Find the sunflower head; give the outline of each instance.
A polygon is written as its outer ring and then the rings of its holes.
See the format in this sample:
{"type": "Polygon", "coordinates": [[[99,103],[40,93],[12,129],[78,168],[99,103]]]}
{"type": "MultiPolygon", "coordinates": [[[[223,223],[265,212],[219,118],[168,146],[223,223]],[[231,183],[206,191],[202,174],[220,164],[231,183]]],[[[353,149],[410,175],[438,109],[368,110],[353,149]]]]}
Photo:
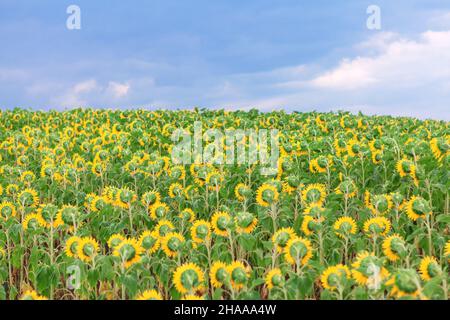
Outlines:
{"type": "Polygon", "coordinates": [[[143,204],[147,207],[149,207],[153,205],[158,202],[160,202],[161,198],[160,193],[156,191],[148,191],[142,195],[141,200],[142,204],[143,204]]]}
{"type": "Polygon", "coordinates": [[[90,237],[83,237],[79,242],[77,246],[77,257],[81,260],[87,262],[91,262],[94,258],[98,253],[99,249],[99,245],[97,241],[94,238],[90,237]]]}
{"type": "Polygon", "coordinates": [[[151,254],[157,251],[160,246],[160,242],[158,234],[156,231],[144,231],[141,235],[139,239],[139,243],[142,248],[147,252],[151,254]]]}
{"type": "Polygon", "coordinates": [[[230,215],[226,212],[222,211],[219,211],[214,214],[211,219],[211,223],[214,233],[220,236],[227,237],[230,231],[234,226],[234,222],[230,215]]]}
{"type": "Polygon", "coordinates": [[[390,295],[396,298],[412,298],[414,299],[421,296],[420,288],[419,286],[420,280],[415,270],[409,269],[399,269],[394,273],[386,283],[386,286],[390,287],[390,295]]]}
{"type": "Polygon", "coordinates": [[[27,215],[22,222],[22,226],[24,230],[29,231],[36,231],[41,228],[45,227],[46,223],[40,215],[36,213],[32,213],[27,215]]]}
{"type": "Polygon", "coordinates": [[[56,226],[61,226],[65,225],[71,227],[72,227],[76,224],[78,224],[80,219],[81,219],[81,215],[77,207],[70,205],[64,205],[58,212],[56,216],[55,225],[56,226]]]}
{"type": "Polygon", "coordinates": [[[10,218],[16,216],[16,209],[14,205],[11,202],[5,201],[1,203],[0,204],[0,219],[8,220],[10,218]]]}
{"type": "Polygon", "coordinates": [[[158,202],[151,206],[151,208],[150,215],[153,220],[157,220],[165,218],[168,214],[169,213],[169,209],[168,205],[162,202],[158,202]]]}
{"type": "Polygon", "coordinates": [[[282,274],[281,270],[278,268],[274,268],[268,272],[265,278],[265,282],[268,289],[270,290],[274,288],[279,288],[284,286],[285,280],[284,276],[282,274]]]}
{"type": "Polygon", "coordinates": [[[211,226],[209,222],[205,220],[198,220],[196,221],[195,221],[191,228],[191,237],[194,243],[199,244],[205,242],[211,235],[211,226]]]}
{"type": "Polygon", "coordinates": [[[164,236],[161,240],[161,247],[165,254],[169,257],[176,257],[182,249],[184,246],[185,239],[184,238],[180,233],[174,232],[170,232],[164,236]]]}
{"type": "Polygon", "coordinates": [[[77,258],[77,254],[78,250],[77,248],[80,242],[81,242],[81,238],[76,236],[70,236],[72,237],[68,238],[65,244],[65,250],[64,248],[65,253],[68,257],[75,258],[77,258]]]}
{"type": "Polygon", "coordinates": [[[450,263],[450,240],[448,240],[445,246],[444,253],[445,257],[447,258],[449,263],[450,263]]]}
{"type": "Polygon", "coordinates": [[[353,180],[346,178],[336,187],[335,192],[338,194],[342,194],[348,198],[352,198],[356,196],[358,190],[353,180]]]}
{"type": "Polygon", "coordinates": [[[46,300],[48,299],[44,296],[39,295],[36,291],[32,290],[27,290],[21,295],[20,300],[46,300]]]}
{"type": "Polygon", "coordinates": [[[413,221],[415,221],[419,219],[424,219],[428,216],[432,214],[431,208],[428,201],[421,197],[415,196],[413,196],[406,204],[405,209],[407,216],[413,221]]]}
{"type": "Polygon", "coordinates": [[[227,268],[228,273],[230,277],[231,285],[234,289],[238,290],[243,288],[247,281],[249,277],[249,272],[250,272],[249,268],[245,266],[242,262],[238,261],[233,261],[227,268]]]}
{"type": "Polygon", "coordinates": [[[399,234],[395,234],[388,237],[384,240],[382,245],[384,253],[389,260],[394,262],[405,256],[407,252],[406,244],[403,238],[398,235],[399,234]]]}
{"type": "Polygon", "coordinates": [[[334,223],[333,228],[335,232],[336,235],[344,239],[349,237],[351,235],[355,235],[357,231],[357,227],[356,222],[353,218],[346,216],[340,218],[334,223]]]}
{"type": "Polygon", "coordinates": [[[143,250],[140,246],[137,240],[130,238],[132,239],[125,239],[118,245],[114,248],[113,255],[119,258],[125,268],[128,268],[137,263],[141,261],[141,255],[143,250]]]}
{"type": "Polygon", "coordinates": [[[115,249],[120,243],[126,239],[125,237],[120,234],[114,234],[110,236],[107,242],[108,246],[111,250],[115,249]]]}
{"type": "Polygon", "coordinates": [[[391,224],[389,220],[387,218],[383,217],[375,217],[368,220],[364,223],[364,230],[366,234],[370,237],[384,236],[389,232],[391,228],[391,224]]]}
{"type": "Polygon", "coordinates": [[[163,299],[160,293],[157,291],[153,289],[151,290],[147,290],[138,295],[135,299],[136,300],[163,300],[163,299]]]}
{"type": "Polygon", "coordinates": [[[256,200],[259,205],[263,207],[268,207],[279,200],[279,193],[277,189],[274,185],[266,183],[265,183],[258,188],[256,194],[256,200]]]}
{"type": "Polygon", "coordinates": [[[238,183],[240,184],[237,184],[234,190],[236,198],[238,199],[238,201],[242,202],[251,197],[252,192],[250,188],[246,185],[242,183],[238,183]]]}
{"type": "Polygon", "coordinates": [[[39,199],[37,191],[33,189],[29,188],[27,188],[18,194],[18,199],[17,199],[21,207],[34,207],[38,206],[39,202],[39,199]]]}
{"type": "Polygon", "coordinates": [[[183,194],[183,186],[179,183],[172,183],[169,188],[168,193],[170,198],[172,198],[181,197],[183,194]]]}
{"type": "Polygon", "coordinates": [[[339,264],[334,266],[328,267],[322,274],[320,279],[323,287],[331,291],[338,290],[339,287],[344,287],[347,282],[351,277],[351,273],[348,267],[341,264],[339,264]]]}
{"type": "Polygon", "coordinates": [[[352,271],[352,275],[356,282],[360,285],[366,285],[372,289],[378,289],[381,285],[382,281],[389,276],[388,272],[383,266],[383,261],[377,257],[372,253],[365,251],[358,253],[355,261],[352,265],[353,269],[352,271]]]}
{"type": "Polygon", "coordinates": [[[322,184],[309,184],[302,192],[302,199],[307,205],[314,204],[321,204],[324,202],[326,195],[326,190],[324,185],[322,184]]]}
{"type": "Polygon", "coordinates": [[[203,272],[196,264],[192,263],[185,263],[176,269],[173,275],[173,282],[177,291],[182,294],[191,293],[191,294],[201,289],[204,281],[204,277],[203,272]]]}
{"type": "Polygon", "coordinates": [[[419,266],[419,270],[420,276],[424,281],[428,281],[442,274],[442,270],[440,266],[435,257],[429,256],[425,256],[421,261],[419,266]]]}
{"type": "Polygon", "coordinates": [[[180,210],[179,216],[183,221],[187,221],[191,223],[195,220],[196,216],[195,212],[191,209],[190,208],[186,208],[181,211],[180,210]]]}
{"type": "Polygon", "coordinates": [[[210,277],[211,285],[216,288],[222,287],[227,281],[228,278],[229,280],[229,275],[228,271],[227,266],[226,264],[220,261],[214,261],[212,265],[210,271],[210,277]]]}
{"type": "Polygon", "coordinates": [[[257,224],[258,220],[252,213],[240,211],[235,214],[235,219],[237,228],[237,232],[242,233],[251,233],[255,228],[257,224]]]}
{"type": "Polygon", "coordinates": [[[160,237],[162,237],[166,235],[168,233],[174,230],[175,230],[175,228],[172,222],[168,220],[164,219],[160,219],[155,227],[155,230],[160,237]]]}
{"type": "Polygon", "coordinates": [[[298,237],[294,237],[289,240],[286,245],[284,249],[284,256],[286,260],[289,264],[302,266],[306,265],[313,255],[311,243],[308,239],[298,237]]]}
{"type": "Polygon", "coordinates": [[[287,244],[289,240],[295,237],[296,237],[295,231],[292,228],[288,227],[289,228],[282,228],[275,232],[273,236],[272,237],[272,241],[278,252],[280,253],[283,251],[287,244]]]}

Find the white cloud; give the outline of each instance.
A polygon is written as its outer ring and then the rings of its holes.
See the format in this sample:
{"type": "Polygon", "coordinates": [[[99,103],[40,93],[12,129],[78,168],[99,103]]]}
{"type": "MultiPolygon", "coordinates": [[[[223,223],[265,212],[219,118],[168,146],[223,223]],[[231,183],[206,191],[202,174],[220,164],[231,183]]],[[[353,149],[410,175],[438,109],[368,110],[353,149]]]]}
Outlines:
{"type": "Polygon", "coordinates": [[[110,81],[107,88],[106,89],[106,94],[111,95],[116,99],[122,98],[123,97],[127,95],[130,88],[130,85],[126,83],[121,83],[110,81]]]}

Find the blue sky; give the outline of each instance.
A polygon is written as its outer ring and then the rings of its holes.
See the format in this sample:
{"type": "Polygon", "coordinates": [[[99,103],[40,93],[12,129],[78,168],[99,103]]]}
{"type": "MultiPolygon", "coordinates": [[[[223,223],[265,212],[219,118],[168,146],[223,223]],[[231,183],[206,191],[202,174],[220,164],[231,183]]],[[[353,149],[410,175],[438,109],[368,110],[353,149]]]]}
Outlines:
{"type": "Polygon", "coordinates": [[[0,0],[0,105],[3,109],[17,106],[36,109],[61,109],[82,106],[121,108],[130,107],[163,108],[188,108],[196,106],[235,109],[259,108],[263,110],[280,109],[306,111],[346,110],[371,114],[391,114],[450,120],[450,2],[429,0],[348,1],[270,1],[262,0],[122,1],[0,0]],[[67,30],[66,25],[66,8],[73,3],[81,8],[81,30],[67,30]],[[366,28],[367,6],[374,4],[381,8],[381,30],[370,30],[366,28]]]}

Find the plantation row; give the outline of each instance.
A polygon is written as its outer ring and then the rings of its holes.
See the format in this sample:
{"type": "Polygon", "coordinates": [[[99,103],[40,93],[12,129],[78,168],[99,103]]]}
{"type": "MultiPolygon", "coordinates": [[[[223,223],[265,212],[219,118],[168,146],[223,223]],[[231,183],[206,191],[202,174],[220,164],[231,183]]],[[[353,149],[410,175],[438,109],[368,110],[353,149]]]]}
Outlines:
{"type": "MultiPolygon", "coordinates": [[[[186,111],[102,110],[80,109],[62,112],[34,112],[17,109],[0,112],[0,299],[366,299],[449,299],[450,237],[449,191],[450,135],[449,122],[339,113],[232,112],[200,110],[186,111]],[[175,144],[170,137],[178,127],[192,134],[195,121],[201,121],[203,129],[279,129],[280,155],[274,176],[263,175],[259,163],[230,164],[198,163],[183,165],[173,163],[171,154],[175,144]]],[[[237,144],[249,150],[254,141],[244,136],[237,144]]]]}

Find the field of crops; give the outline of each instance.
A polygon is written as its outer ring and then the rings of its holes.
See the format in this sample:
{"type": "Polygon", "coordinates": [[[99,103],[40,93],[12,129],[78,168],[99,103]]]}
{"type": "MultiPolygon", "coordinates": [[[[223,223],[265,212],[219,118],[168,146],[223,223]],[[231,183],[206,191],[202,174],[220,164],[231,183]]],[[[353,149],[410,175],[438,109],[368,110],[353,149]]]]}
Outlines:
{"type": "MultiPolygon", "coordinates": [[[[255,110],[230,112],[201,110],[185,111],[115,111],[83,109],[61,112],[34,112],[17,109],[12,111],[0,111],[0,299],[351,299],[449,299],[450,233],[449,193],[450,135],[448,122],[384,116],[353,115],[346,113],[261,113],[255,110]],[[210,163],[175,164],[171,156],[174,144],[171,138],[176,127],[191,133],[194,121],[201,121],[203,129],[278,129],[280,155],[275,176],[262,175],[259,163],[219,164],[210,163]]],[[[246,137],[235,143],[248,149],[255,141],[246,137]]]]}

